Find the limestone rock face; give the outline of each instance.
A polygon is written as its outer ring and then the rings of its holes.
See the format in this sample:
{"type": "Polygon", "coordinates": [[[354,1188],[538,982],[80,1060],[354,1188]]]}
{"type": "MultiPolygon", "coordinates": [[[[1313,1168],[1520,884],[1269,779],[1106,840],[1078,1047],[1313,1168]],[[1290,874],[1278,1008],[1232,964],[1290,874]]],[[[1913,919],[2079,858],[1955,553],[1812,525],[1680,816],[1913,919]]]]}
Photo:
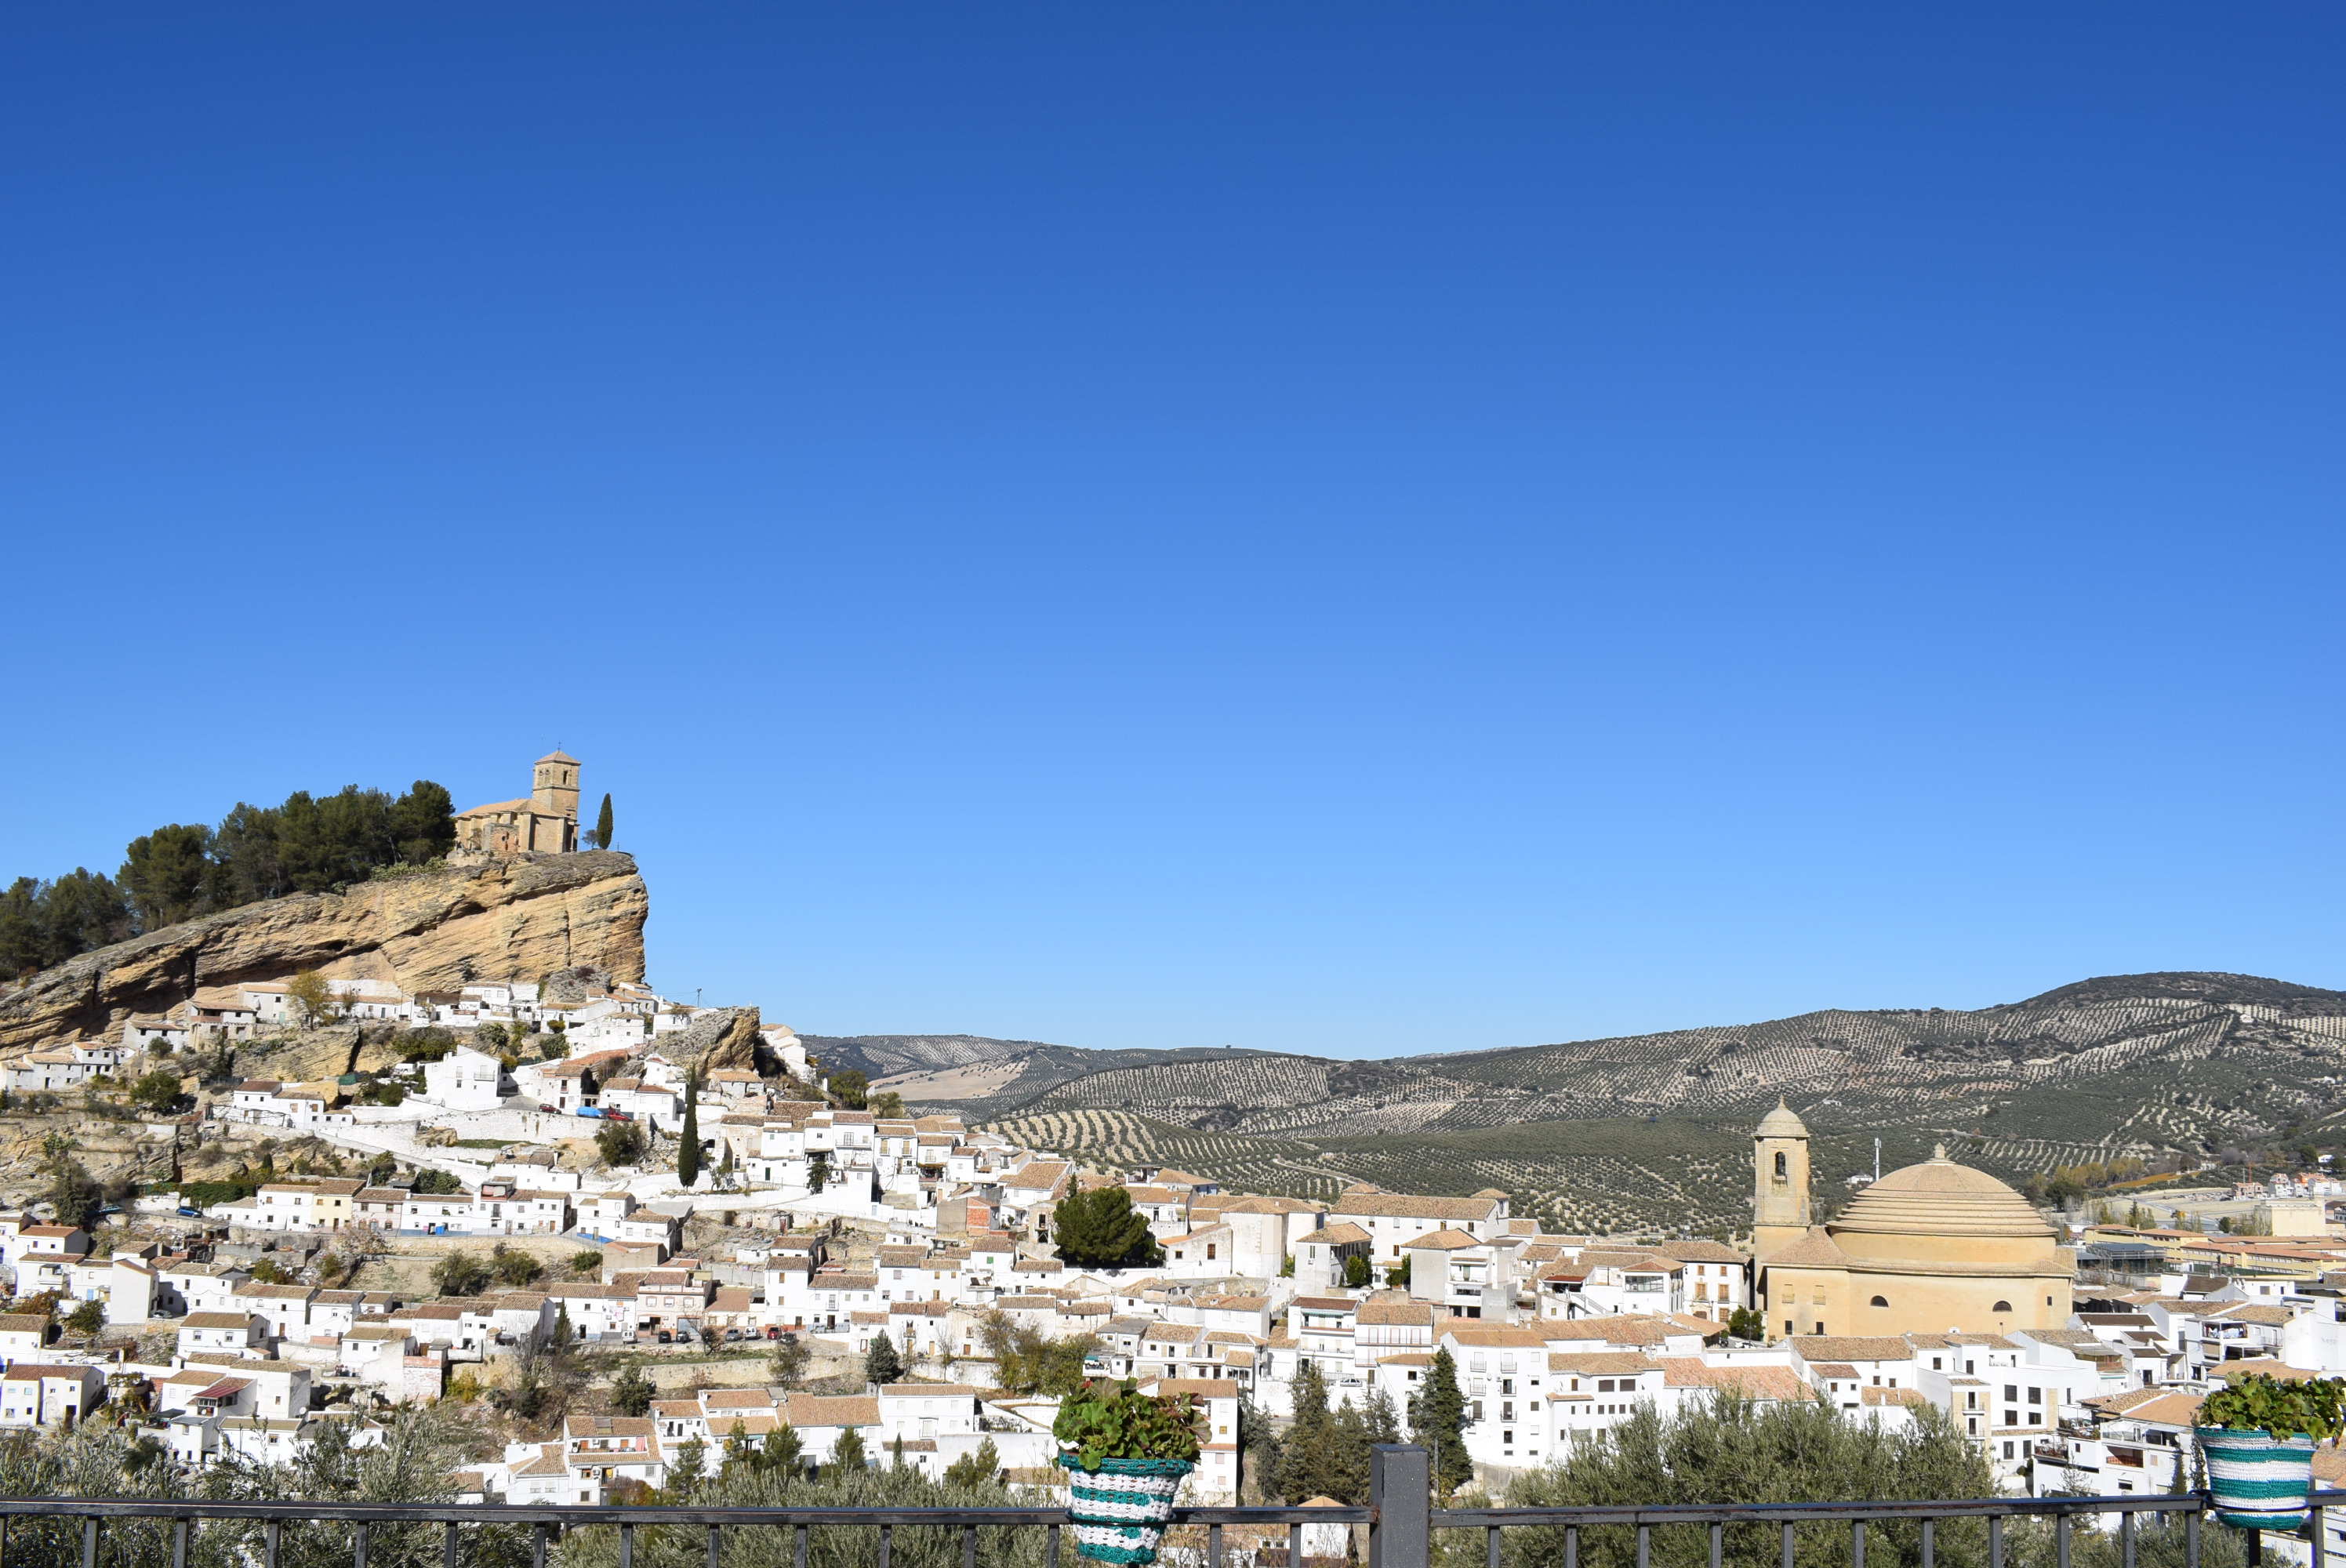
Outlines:
{"type": "Polygon", "coordinates": [[[536,981],[554,971],[589,965],[618,980],[642,980],[648,891],[631,857],[618,851],[525,854],[484,865],[358,884],[342,894],[304,894],[257,903],[168,928],[85,954],[48,970],[0,1001],[0,1050],[82,1034],[115,1033],[128,1014],[160,1013],[189,998],[197,988],[287,977],[311,968],[330,978],[368,978],[393,982],[405,991],[453,991],[475,981],[536,981]]]}
{"type": "Polygon", "coordinates": [[[756,1055],[760,1038],[760,1013],[756,1007],[712,1009],[684,1030],[658,1040],[654,1048],[676,1063],[705,1073],[721,1069],[760,1070],[756,1055]]]}

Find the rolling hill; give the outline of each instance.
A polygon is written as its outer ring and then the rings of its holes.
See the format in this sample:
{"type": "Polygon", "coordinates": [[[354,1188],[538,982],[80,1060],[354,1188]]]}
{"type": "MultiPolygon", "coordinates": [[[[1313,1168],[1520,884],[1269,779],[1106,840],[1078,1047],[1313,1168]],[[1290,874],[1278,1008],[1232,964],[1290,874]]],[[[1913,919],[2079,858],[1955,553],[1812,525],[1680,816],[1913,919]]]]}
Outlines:
{"type": "Polygon", "coordinates": [[[1318,1196],[1355,1178],[1410,1190],[1464,1193],[1495,1185],[1517,1194],[1523,1209],[1575,1227],[1732,1229],[1746,1224],[1748,1127],[1782,1095],[1814,1132],[1820,1195],[1872,1164],[1878,1136],[1885,1167],[1923,1157],[1937,1140],[2011,1180],[2062,1164],[2123,1156],[2194,1160],[2291,1140],[2346,1143],[2346,993],[2245,975],[2162,973],[2089,979],[2019,1003],[1976,1010],[1826,1011],[1756,1023],[1511,1049],[1357,1062],[1239,1050],[1101,1051],[959,1035],[873,1036],[807,1042],[827,1063],[855,1066],[921,1107],[954,1110],[1036,1145],[1114,1164],[1160,1158],[1252,1189],[1318,1196]]]}

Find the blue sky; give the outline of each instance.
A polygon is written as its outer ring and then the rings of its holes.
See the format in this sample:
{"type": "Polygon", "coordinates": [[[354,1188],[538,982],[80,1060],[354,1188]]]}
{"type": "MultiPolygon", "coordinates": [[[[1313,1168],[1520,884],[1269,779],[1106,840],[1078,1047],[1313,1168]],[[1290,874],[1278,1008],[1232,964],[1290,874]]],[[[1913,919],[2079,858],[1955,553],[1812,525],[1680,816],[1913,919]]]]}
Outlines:
{"type": "Polygon", "coordinates": [[[1524,1044],[1850,1006],[1984,1005],[2100,972],[2209,967],[2342,986],[2340,700],[2342,19],[2332,7],[19,7],[0,17],[0,459],[13,766],[0,770],[0,872],[113,867],[131,834],[302,789],[440,779],[465,803],[519,793],[529,759],[558,743],[580,758],[653,887],[652,979],[823,1033],[959,1030],[1091,1045],[1235,1044],[1360,1055],[1524,1044]]]}

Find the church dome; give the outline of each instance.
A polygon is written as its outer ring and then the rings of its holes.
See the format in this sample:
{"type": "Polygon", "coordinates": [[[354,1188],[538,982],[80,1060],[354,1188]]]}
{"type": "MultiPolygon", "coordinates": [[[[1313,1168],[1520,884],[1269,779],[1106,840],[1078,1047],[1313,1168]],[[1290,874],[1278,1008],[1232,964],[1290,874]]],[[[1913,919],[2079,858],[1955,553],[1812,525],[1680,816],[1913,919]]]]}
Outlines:
{"type": "Polygon", "coordinates": [[[2055,1233],[2018,1192],[1984,1172],[1953,1163],[1941,1146],[1931,1160],[1886,1174],[1851,1199],[1829,1227],[1837,1239],[1845,1235],[1943,1238],[1987,1238],[2050,1242],[2055,1233]]]}
{"type": "Polygon", "coordinates": [[[1755,1137],[1790,1137],[1805,1138],[1810,1135],[1804,1123],[1780,1099],[1779,1106],[1765,1115],[1755,1131],[1755,1137]]]}

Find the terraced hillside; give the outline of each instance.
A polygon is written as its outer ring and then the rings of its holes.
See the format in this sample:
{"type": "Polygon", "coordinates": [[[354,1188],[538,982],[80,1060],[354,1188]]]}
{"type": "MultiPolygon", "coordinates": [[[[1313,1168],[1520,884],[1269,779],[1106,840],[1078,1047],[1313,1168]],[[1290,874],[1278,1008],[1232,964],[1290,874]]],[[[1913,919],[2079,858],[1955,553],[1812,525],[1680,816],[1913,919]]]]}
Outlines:
{"type": "Polygon", "coordinates": [[[1354,1063],[1259,1052],[1096,1053],[989,1041],[998,1074],[980,1097],[907,1100],[961,1111],[1072,1155],[1164,1158],[1253,1190],[1305,1193],[1311,1173],[1437,1193],[1505,1186],[1532,1209],[1578,1227],[1655,1226],[1715,1230],[1745,1223],[1747,1128],[1782,1095],[1816,1131],[1821,1196],[1871,1162],[1876,1135],[1892,1165],[1923,1156],[1934,1139],[1960,1145],[1965,1158],[2011,1177],[2116,1154],[2195,1158],[2301,1137],[2346,1145],[2346,993],[2253,977],[2188,973],[2096,978],[2021,1003],[1981,1010],[1827,1011],[1765,1023],[1505,1050],[1354,1063]]]}

